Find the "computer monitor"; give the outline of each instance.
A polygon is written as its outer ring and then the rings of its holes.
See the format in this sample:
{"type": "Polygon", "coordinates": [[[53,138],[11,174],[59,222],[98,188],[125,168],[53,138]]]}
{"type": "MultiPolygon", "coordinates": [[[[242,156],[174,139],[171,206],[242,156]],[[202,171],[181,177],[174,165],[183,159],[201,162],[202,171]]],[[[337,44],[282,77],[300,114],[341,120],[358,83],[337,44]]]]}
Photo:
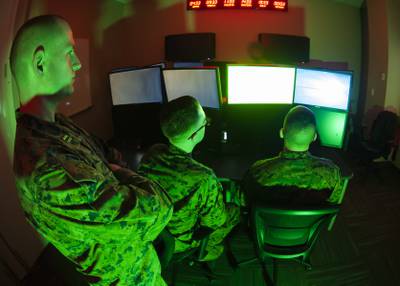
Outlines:
{"type": "Polygon", "coordinates": [[[195,97],[203,107],[218,109],[220,106],[220,86],[218,70],[217,68],[194,68],[192,69],[187,68],[183,69],[169,69],[163,70],[164,79],[167,98],[168,101],[187,95],[195,97]]]}
{"type": "Polygon", "coordinates": [[[228,104],[293,104],[293,98],[295,78],[295,67],[261,66],[250,66],[228,65],[227,70],[228,84],[228,104]]]}
{"type": "Polygon", "coordinates": [[[325,70],[297,68],[296,82],[294,102],[298,104],[304,104],[325,107],[344,110],[348,110],[349,101],[352,79],[352,72],[331,71],[325,70]]]}
{"type": "Polygon", "coordinates": [[[308,106],[314,113],[316,118],[317,124],[317,130],[319,138],[321,145],[327,147],[342,148],[344,140],[346,133],[347,113],[342,111],[324,108],[320,107],[308,106]]]}
{"type": "Polygon", "coordinates": [[[150,67],[114,72],[110,73],[109,75],[111,91],[113,105],[137,104],[148,103],[162,103],[163,99],[163,90],[161,74],[161,67],[158,66],[154,67],[150,67]]]}

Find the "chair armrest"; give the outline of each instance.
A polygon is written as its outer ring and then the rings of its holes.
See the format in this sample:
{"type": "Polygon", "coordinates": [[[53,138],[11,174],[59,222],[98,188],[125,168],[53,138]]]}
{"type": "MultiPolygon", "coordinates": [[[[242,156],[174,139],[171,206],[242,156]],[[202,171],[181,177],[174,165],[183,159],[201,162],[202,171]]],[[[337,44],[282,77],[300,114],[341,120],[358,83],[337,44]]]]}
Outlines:
{"type": "Polygon", "coordinates": [[[192,238],[197,241],[200,241],[200,246],[199,244],[198,250],[195,256],[196,261],[201,261],[207,254],[206,249],[209,239],[210,234],[214,231],[214,230],[208,227],[201,226],[203,227],[198,228],[193,235],[192,238]]]}
{"type": "Polygon", "coordinates": [[[206,236],[206,237],[201,240],[197,255],[196,260],[199,261],[203,260],[207,253],[206,249],[208,244],[209,239],[209,235],[206,236]]]}
{"type": "Polygon", "coordinates": [[[227,203],[231,203],[236,205],[240,207],[245,205],[244,200],[244,198],[240,191],[239,184],[239,183],[234,180],[226,178],[218,178],[218,180],[221,184],[223,186],[224,194],[224,201],[227,203]]]}

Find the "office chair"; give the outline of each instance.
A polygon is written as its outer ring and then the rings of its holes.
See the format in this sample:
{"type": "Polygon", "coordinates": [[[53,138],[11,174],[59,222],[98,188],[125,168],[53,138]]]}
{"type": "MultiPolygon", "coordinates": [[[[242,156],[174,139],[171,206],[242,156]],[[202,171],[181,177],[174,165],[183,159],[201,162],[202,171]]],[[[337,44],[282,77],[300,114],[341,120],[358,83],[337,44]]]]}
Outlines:
{"type": "Polygon", "coordinates": [[[326,226],[330,225],[335,218],[339,210],[339,206],[326,204],[319,206],[306,206],[293,207],[272,205],[262,203],[254,203],[250,209],[250,226],[252,234],[252,238],[256,252],[256,257],[237,263],[237,266],[239,266],[253,262],[257,260],[261,263],[265,285],[276,285],[277,281],[277,259],[293,259],[305,265],[306,269],[311,269],[310,256],[313,247],[321,230],[326,226]],[[273,266],[273,273],[272,280],[267,270],[266,263],[267,258],[272,258],[273,266]]]}
{"type": "Polygon", "coordinates": [[[376,118],[373,123],[371,131],[369,140],[362,142],[363,147],[367,152],[366,156],[373,159],[377,158],[381,156],[387,158],[390,152],[391,146],[395,136],[396,129],[398,122],[398,117],[395,113],[388,111],[381,111],[376,118]]]}
{"type": "Polygon", "coordinates": [[[379,170],[377,167],[375,160],[379,158],[389,159],[389,155],[396,149],[395,140],[396,129],[398,125],[398,117],[395,113],[388,111],[381,111],[377,116],[372,125],[372,127],[368,138],[366,140],[363,132],[355,132],[352,144],[352,151],[359,163],[361,173],[360,177],[364,180],[373,176],[382,182],[383,180],[380,175],[379,170]]]}

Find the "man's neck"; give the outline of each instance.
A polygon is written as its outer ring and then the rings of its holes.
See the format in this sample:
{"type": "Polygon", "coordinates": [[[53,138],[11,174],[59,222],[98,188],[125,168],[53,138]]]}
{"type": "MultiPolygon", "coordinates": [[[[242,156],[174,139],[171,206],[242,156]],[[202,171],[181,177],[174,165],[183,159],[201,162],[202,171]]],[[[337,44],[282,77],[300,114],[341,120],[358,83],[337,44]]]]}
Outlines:
{"type": "Polygon", "coordinates": [[[186,153],[192,153],[193,150],[195,146],[192,144],[184,144],[180,142],[169,142],[177,148],[185,152],[186,153]]]}
{"type": "Polygon", "coordinates": [[[294,152],[307,152],[309,150],[309,146],[289,146],[285,144],[284,149],[285,151],[294,152]]]}
{"type": "Polygon", "coordinates": [[[36,96],[30,101],[21,107],[20,110],[21,112],[29,114],[46,121],[50,122],[54,122],[55,120],[55,114],[57,109],[58,101],[51,97],[54,97],[52,96],[36,96]]]}

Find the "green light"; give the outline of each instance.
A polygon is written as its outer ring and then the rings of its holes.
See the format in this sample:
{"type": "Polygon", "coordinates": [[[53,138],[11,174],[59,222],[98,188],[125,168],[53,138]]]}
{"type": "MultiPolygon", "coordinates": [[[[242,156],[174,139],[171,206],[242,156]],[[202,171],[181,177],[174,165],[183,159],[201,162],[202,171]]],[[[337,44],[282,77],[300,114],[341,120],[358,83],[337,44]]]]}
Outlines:
{"type": "Polygon", "coordinates": [[[319,108],[312,107],[308,106],[314,113],[316,117],[318,134],[321,142],[321,145],[329,147],[342,148],[343,142],[345,135],[345,130],[347,117],[347,113],[338,111],[319,108]]]}
{"type": "Polygon", "coordinates": [[[295,68],[289,67],[256,66],[232,66],[228,66],[228,104],[292,104],[293,99],[295,72],[295,68]]]}
{"type": "Polygon", "coordinates": [[[102,0],[100,6],[100,12],[99,17],[95,26],[95,35],[96,43],[99,47],[103,45],[103,37],[107,29],[126,18],[132,18],[135,13],[134,8],[134,4],[133,6],[132,0],[121,0],[117,1],[113,0],[102,0]]]}

